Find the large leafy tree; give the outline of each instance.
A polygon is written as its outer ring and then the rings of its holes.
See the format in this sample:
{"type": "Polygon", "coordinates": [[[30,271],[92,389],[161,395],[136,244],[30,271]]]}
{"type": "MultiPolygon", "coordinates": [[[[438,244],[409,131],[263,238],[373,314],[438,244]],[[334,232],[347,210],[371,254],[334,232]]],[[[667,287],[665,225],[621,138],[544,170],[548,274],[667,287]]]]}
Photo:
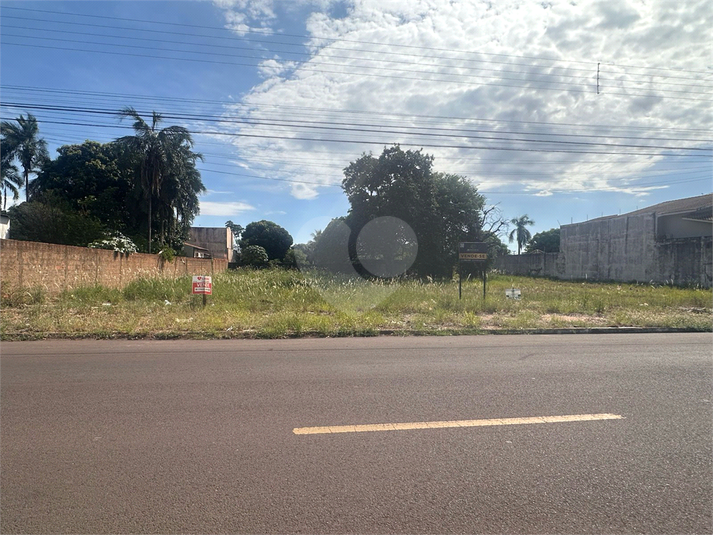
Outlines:
{"type": "Polygon", "coordinates": [[[148,251],[151,252],[152,232],[154,224],[159,225],[162,241],[171,241],[176,235],[177,230],[187,230],[198,211],[198,193],[205,190],[195,164],[197,160],[202,159],[201,155],[192,151],[193,141],[189,133],[185,128],[178,126],[159,127],[163,117],[158,113],[153,111],[150,123],[145,121],[133,107],[126,107],[119,114],[121,118],[133,119],[134,135],[117,139],[115,143],[136,155],[138,162],[138,179],[147,205],[148,251]],[[154,203],[158,203],[158,222],[154,220],[154,203]]]}
{"type": "Polygon", "coordinates": [[[103,238],[105,233],[105,228],[99,220],[86,212],[74,209],[66,200],[51,192],[34,194],[31,200],[12,207],[8,210],[12,222],[9,235],[11,239],[79,246],[85,246],[94,241],[103,238]]]}
{"type": "Polygon", "coordinates": [[[2,153],[18,160],[22,169],[26,199],[29,200],[29,175],[36,172],[49,158],[45,140],[39,137],[39,127],[36,119],[33,115],[28,113],[26,117],[21,114],[15,122],[3,121],[0,125],[2,133],[2,153]]]}
{"type": "Polygon", "coordinates": [[[93,141],[87,141],[80,145],[66,145],[59,148],[57,158],[47,163],[30,186],[32,196],[51,193],[57,198],[61,199],[73,210],[87,214],[99,220],[111,231],[119,231],[131,235],[138,232],[136,205],[141,196],[134,183],[132,162],[123,156],[118,146],[112,143],[104,144],[93,141]]]}
{"type": "Polygon", "coordinates": [[[259,246],[265,249],[268,256],[269,260],[283,260],[287,252],[293,244],[293,239],[287,230],[271,221],[263,220],[257,222],[253,222],[247,225],[241,234],[240,246],[243,251],[250,246],[259,246]]]}
{"type": "Polygon", "coordinates": [[[538,251],[544,252],[546,253],[559,252],[560,248],[560,228],[553,228],[547,231],[543,231],[535,234],[527,245],[526,250],[527,253],[538,251]]]}
{"type": "Polygon", "coordinates": [[[385,149],[377,159],[369,153],[363,155],[344,170],[345,177],[342,184],[351,206],[345,222],[351,229],[349,252],[353,261],[357,261],[359,256],[355,246],[359,233],[370,220],[390,216],[406,222],[415,233],[418,243],[418,253],[411,269],[419,277],[450,277],[457,260],[457,245],[459,241],[481,241],[490,233],[496,232],[498,227],[493,225],[486,231],[483,226],[486,218],[485,200],[472,183],[462,176],[435,172],[433,168],[433,157],[420,151],[404,151],[397,145],[385,149]]]}
{"type": "Polygon", "coordinates": [[[518,247],[518,255],[520,254],[522,249],[532,237],[530,232],[527,227],[535,224],[526,213],[525,215],[511,219],[510,223],[514,225],[515,227],[508,236],[511,243],[516,240],[518,247]]]}

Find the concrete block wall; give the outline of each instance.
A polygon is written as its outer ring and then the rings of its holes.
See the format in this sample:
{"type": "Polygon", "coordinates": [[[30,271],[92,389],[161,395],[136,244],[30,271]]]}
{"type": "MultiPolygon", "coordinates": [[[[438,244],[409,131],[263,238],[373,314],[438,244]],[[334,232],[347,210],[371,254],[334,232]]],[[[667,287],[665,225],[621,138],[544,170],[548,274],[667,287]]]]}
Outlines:
{"type": "Polygon", "coordinates": [[[628,281],[633,280],[650,281],[655,272],[655,218],[653,214],[639,214],[639,215],[605,218],[572,225],[563,225],[560,229],[560,247],[566,258],[566,278],[575,279],[591,278],[595,279],[628,281]]]}
{"type": "Polygon", "coordinates": [[[125,255],[106,250],[13,240],[0,240],[0,277],[3,290],[25,287],[41,287],[50,294],[55,294],[67,289],[72,289],[83,286],[101,285],[109,287],[120,288],[132,280],[143,277],[165,277],[176,278],[183,275],[215,274],[227,270],[227,259],[200,259],[177,257],[171,262],[165,262],[156,255],[136,253],[125,255]]]}
{"type": "Polygon", "coordinates": [[[509,274],[543,276],[564,279],[579,279],[650,282],[662,283],[671,282],[680,285],[695,284],[705,287],[713,287],[713,236],[655,241],[655,214],[638,214],[632,216],[610,217],[572,225],[565,225],[560,228],[561,242],[561,253],[521,255],[509,255],[498,259],[494,267],[509,274]]]}
{"type": "Polygon", "coordinates": [[[675,284],[697,284],[707,288],[713,286],[713,237],[707,237],[666,240],[656,244],[656,282],[664,282],[669,281],[675,284]]]}
{"type": "Polygon", "coordinates": [[[542,276],[556,278],[564,278],[565,274],[565,261],[563,253],[539,253],[537,254],[507,255],[498,257],[495,261],[493,268],[509,274],[527,276],[542,276]]]}

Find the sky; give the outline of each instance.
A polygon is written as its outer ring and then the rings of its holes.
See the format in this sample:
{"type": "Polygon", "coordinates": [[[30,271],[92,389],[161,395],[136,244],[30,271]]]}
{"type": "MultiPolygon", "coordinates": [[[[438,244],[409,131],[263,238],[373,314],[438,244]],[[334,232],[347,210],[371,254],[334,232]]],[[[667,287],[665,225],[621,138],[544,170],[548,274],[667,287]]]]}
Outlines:
{"type": "Polygon", "coordinates": [[[147,118],[154,110],[164,115],[164,124],[186,126],[205,160],[198,165],[206,189],[195,226],[223,226],[227,220],[243,225],[266,218],[286,228],[298,244],[350,208],[340,187],[344,168],[365,153],[379,154],[393,144],[434,155],[434,170],[466,176],[506,220],[526,214],[534,221],[531,233],[713,191],[713,33],[713,2],[653,0],[641,1],[262,0],[70,2],[0,2],[0,115],[6,121],[28,112],[36,116],[53,157],[60,146],[91,140],[108,142],[131,132],[130,121],[120,122],[115,112],[130,105],[147,118]]]}

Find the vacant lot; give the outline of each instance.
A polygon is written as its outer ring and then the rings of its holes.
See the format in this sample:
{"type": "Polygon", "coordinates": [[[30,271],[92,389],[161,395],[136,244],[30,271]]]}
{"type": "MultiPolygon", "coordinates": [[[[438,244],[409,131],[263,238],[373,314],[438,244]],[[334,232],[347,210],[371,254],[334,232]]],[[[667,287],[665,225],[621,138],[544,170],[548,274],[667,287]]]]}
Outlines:
{"type": "Polygon", "coordinates": [[[712,290],[631,284],[567,282],[497,275],[489,277],[485,301],[481,281],[464,280],[462,299],[458,299],[458,282],[379,282],[316,276],[295,271],[269,270],[258,271],[241,270],[216,275],[213,293],[204,309],[200,297],[190,295],[191,277],[174,280],[154,279],[134,281],[122,290],[99,287],[82,288],[51,297],[33,288],[3,293],[0,316],[2,340],[51,337],[242,337],[339,336],[383,334],[452,334],[561,328],[622,327],[658,327],[713,331],[713,294],[712,290]],[[521,300],[506,299],[505,290],[512,287],[521,289],[521,300]]]}

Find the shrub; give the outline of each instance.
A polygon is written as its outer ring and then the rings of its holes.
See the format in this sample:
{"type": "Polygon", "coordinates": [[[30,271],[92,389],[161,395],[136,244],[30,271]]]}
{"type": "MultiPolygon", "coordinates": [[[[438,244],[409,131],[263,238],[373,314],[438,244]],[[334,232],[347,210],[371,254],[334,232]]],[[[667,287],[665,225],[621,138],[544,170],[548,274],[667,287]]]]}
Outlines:
{"type": "Polygon", "coordinates": [[[136,253],[138,249],[135,243],[129,238],[118,232],[114,232],[113,234],[109,235],[103,239],[94,241],[87,246],[93,248],[112,250],[121,253],[127,254],[132,253],[136,253]]]}
{"type": "Polygon", "coordinates": [[[255,245],[251,245],[242,250],[242,261],[243,265],[259,267],[266,265],[268,262],[268,255],[266,251],[263,247],[255,245]]]}

